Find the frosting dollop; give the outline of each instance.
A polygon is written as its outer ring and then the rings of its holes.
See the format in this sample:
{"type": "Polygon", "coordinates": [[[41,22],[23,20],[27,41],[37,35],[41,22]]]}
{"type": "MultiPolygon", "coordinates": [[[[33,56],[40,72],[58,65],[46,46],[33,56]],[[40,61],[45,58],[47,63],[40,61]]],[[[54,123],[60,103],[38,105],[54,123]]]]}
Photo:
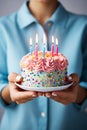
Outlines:
{"type": "Polygon", "coordinates": [[[22,58],[21,63],[20,61],[20,65],[21,69],[22,69],[26,68],[30,70],[34,70],[38,72],[43,71],[48,72],[52,72],[56,70],[62,70],[66,69],[68,65],[68,61],[64,55],[59,53],[57,57],[55,53],[54,54],[52,57],[50,50],[49,52],[48,50],[45,54],[45,55],[44,59],[42,56],[42,52],[40,52],[42,51],[38,52],[38,60],[36,60],[35,55],[35,53],[31,54],[33,55],[28,54],[22,58]]]}

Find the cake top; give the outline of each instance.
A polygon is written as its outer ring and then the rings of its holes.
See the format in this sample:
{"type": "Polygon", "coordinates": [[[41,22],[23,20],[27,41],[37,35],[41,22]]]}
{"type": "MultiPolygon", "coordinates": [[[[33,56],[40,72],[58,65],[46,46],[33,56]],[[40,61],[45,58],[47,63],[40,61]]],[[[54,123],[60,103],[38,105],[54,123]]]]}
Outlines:
{"type": "Polygon", "coordinates": [[[43,71],[48,72],[52,72],[56,70],[62,70],[67,69],[68,63],[68,61],[64,55],[60,53],[59,52],[57,56],[55,52],[54,51],[53,56],[51,52],[52,51],[49,51],[45,52],[44,58],[43,59],[43,55],[42,51],[39,51],[38,54],[38,59],[36,59],[35,52],[32,53],[32,55],[30,54],[25,55],[22,59],[20,63],[21,70],[22,69],[34,70],[38,72],[43,71]]]}

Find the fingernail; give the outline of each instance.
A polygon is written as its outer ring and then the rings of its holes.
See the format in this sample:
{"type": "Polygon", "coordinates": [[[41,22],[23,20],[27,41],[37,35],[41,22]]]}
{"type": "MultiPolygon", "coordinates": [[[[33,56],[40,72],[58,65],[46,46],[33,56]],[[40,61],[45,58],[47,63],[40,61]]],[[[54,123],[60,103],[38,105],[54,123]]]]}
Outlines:
{"type": "Polygon", "coordinates": [[[37,97],[37,95],[32,95],[32,97],[37,97]]]}
{"type": "Polygon", "coordinates": [[[46,95],[47,99],[48,98],[52,97],[50,95],[46,95]]]}
{"type": "Polygon", "coordinates": [[[22,78],[19,74],[16,78],[16,82],[22,81],[22,78]]]}
{"type": "Polygon", "coordinates": [[[70,80],[72,80],[72,77],[70,76],[67,78],[70,80]]]}
{"type": "Polygon", "coordinates": [[[57,94],[56,93],[52,93],[52,96],[57,96],[57,94]]]}
{"type": "Polygon", "coordinates": [[[46,96],[44,94],[44,92],[42,96],[46,96]]]}

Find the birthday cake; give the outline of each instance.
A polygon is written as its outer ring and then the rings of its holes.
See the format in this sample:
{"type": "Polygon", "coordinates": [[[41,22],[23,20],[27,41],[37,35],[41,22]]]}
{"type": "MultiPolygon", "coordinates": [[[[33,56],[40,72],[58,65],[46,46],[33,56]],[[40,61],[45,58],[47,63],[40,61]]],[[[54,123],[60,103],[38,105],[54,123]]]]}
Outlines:
{"type": "Polygon", "coordinates": [[[52,56],[51,51],[46,51],[44,56],[43,58],[43,53],[42,51],[38,51],[38,59],[36,59],[35,52],[32,53],[32,55],[30,54],[29,53],[22,58],[20,64],[21,69],[21,73],[23,80],[22,85],[28,86],[31,87],[55,87],[60,86],[65,84],[66,82],[67,73],[68,61],[64,55],[60,53],[59,52],[57,56],[55,52],[54,52],[52,56]]]}

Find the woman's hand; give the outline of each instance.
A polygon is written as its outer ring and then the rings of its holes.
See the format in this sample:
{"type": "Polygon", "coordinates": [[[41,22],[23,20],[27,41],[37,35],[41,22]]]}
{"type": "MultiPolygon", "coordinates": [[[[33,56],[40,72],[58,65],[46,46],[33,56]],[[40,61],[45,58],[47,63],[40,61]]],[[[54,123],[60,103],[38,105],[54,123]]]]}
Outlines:
{"type": "Polygon", "coordinates": [[[54,100],[61,103],[66,105],[72,103],[76,103],[80,104],[86,97],[87,99],[87,93],[85,89],[79,86],[79,78],[77,74],[71,74],[69,80],[73,82],[73,85],[68,88],[68,89],[60,91],[56,91],[49,93],[47,93],[43,94],[47,97],[49,97],[54,100]]]}
{"type": "Polygon", "coordinates": [[[39,96],[43,94],[42,93],[38,93],[34,91],[26,91],[19,88],[15,85],[15,82],[20,83],[22,82],[22,80],[21,76],[15,73],[13,73],[8,76],[9,83],[10,97],[12,101],[12,102],[16,102],[18,104],[24,103],[30,101],[39,96]]]}

